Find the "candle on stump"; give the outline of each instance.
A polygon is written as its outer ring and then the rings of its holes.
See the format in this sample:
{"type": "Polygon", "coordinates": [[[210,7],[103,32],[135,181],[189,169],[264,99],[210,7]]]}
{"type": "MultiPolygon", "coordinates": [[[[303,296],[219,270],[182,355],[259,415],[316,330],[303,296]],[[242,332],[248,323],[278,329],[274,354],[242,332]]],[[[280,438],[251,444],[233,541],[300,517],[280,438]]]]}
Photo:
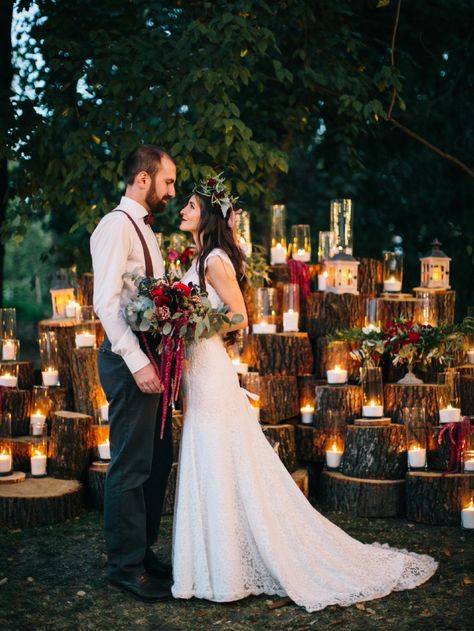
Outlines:
{"type": "Polygon", "coordinates": [[[9,387],[16,387],[17,385],[17,376],[13,375],[9,373],[6,373],[0,376],[0,386],[9,387]]]}
{"type": "Polygon", "coordinates": [[[348,372],[346,369],[342,369],[338,364],[332,369],[327,370],[327,378],[328,384],[345,384],[347,381],[348,372]]]}
{"type": "Polygon", "coordinates": [[[87,331],[83,331],[75,334],[75,342],[77,348],[94,347],[96,344],[96,334],[87,331]]]}
{"type": "Polygon", "coordinates": [[[464,462],[464,471],[470,472],[474,472],[474,457],[467,459],[464,462]]]}
{"type": "Polygon", "coordinates": [[[278,264],[282,264],[286,262],[286,248],[280,243],[276,243],[275,247],[271,247],[271,265],[278,264]]]}
{"type": "Polygon", "coordinates": [[[30,458],[31,469],[31,473],[33,477],[42,477],[46,475],[47,456],[37,449],[35,449],[33,454],[30,458]]]}
{"type": "Polygon", "coordinates": [[[7,475],[11,473],[12,469],[12,457],[11,453],[4,448],[0,454],[0,475],[7,475]]]}
{"type": "Polygon", "coordinates": [[[306,405],[300,408],[301,418],[301,422],[305,424],[311,424],[313,420],[314,408],[311,404],[306,404],[306,405]]]}
{"type": "Polygon", "coordinates": [[[49,366],[45,371],[42,371],[42,381],[44,386],[54,386],[58,385],[58,379],[59,375],[59,371],[49,366]]]}
{"type": "Polygon", "coordinates": [[[379,418],[383,416],[383,406],[373,400],[372,399],[368,405],[363,405],[362,412],[363,417],[370,418],[379,418]]]}
{"type": "Polygon", "coordinates": [[[445,423],[456,422],[460,421],[461,416],[461,412],[460,408],[456,408],[448,404],[446,408],[441,408],[439,411],[439,415],[440,423],[445,423]]]}
{"type": "Polygon", "coordinates": [[[338,448],[336,442],[334,442],[330,450],[326,450],[326,463],[329,468],[338,468],[342,459],[343,451],[338,448]]]}
{"type": "Polygon", "coordinates": [[[232,358],[232,363],[238,375],[239,374],[246,374],[248,371],[248,364],[240,361],[240,358],[234,358],[233,360],[232,358]]]}
{"type": "Polygon", "coordinates": [[[462,526],[466,529],[474,529],[474,502],[472,496],[469,504],[462,509],[461,514],[461,520],[462,526]]]}
{"type": "Polygon", "coordinates": [[[408,450],[408,463],[410,468],[415,468],[417,469],[424,468],[426,464],[426,449],[417,445],[412,447],[408,450]]]}
{"type": "Polygon", "coordinates": [[[294,309],[290,309],[283,313],[283,332],[296,332],[299,330],[298,326],[299,312],[292,310],[294,309]]]}
{"type": "Polygon", "coordinates": [[[81,306],[76,301],[72,300],[66,304],[65,309],[65,314],[67,318],[76,318],[78,309],[81,306]]]}
{"type": "Polygon", "coordinates": [[[252,332],[255,334],[269,334],[276,333],[276,326],[275,324],[271,324],[265,321],[260,322],[252,325],[252,332]]]}
{"type": "Polygon", "coordinates": [[[396,280],[394,276],[391,276],[390,278],[383,281],[383,287],[384,291],[391,292],[400,292],[402,284],[400,280],[396,280]]]}
{"type": "Polygon", "coordinates": [[[2,360],[7,361],[11,361],[16,359],[16,346],[13,340],[4,340],[2,347],[2,360]]]}
{"type": "Polygon", "coordinates": [[[44,434],[44,429],[46,420],[46,416],[39,411],[35,411],[30,417],[31,432],[33,436],[39,436],[44,434]]]}
{"type": "Polygon", "coordinates": [[[107,401],[106,403],[100,406],[100,411],[101,417],[103,421],[108,421],[109,419],[109,404],[107,401]]]}
{"type": "Polygon", "coordinates": [[[327,285],[328,273],[329,272],[325,271],[323,273],[318,275],[318,290],[321,291],[326,291],[327,289],[327,285]]]}
{"type": "Polygon", "coordinates": [[[292,258],[299,261],[304,262],[309,262],[310,260],[311,255],[309,251],[305,249],[299,249],[293,253],[292,258]]]}
{"type": "Polygon", "coordinates": [[[469,350],[467,353],[467,362],[470,364],[474,364],[474,348],[473,350],[469,350]]]}
{"type": "Polygon", "coordinates": [[[111,459],[110,448],[110,444],[109,439],[106,439],[106,441],[98,445],[99,456],[101,460],[109,460],[111,459]]]}

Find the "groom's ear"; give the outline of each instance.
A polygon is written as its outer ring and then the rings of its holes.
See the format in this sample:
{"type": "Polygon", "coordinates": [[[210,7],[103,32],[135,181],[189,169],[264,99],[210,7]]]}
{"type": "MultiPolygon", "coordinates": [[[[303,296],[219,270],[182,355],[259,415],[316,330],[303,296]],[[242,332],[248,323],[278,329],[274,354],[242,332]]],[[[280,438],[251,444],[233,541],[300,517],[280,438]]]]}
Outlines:
{"type": "Polygon", "coordinates": [[[145,171],[143,170],[138,172],[135,178],[134,183],[136,185],[140,188],[143,189],[147,188],[148,185],[150,180],[150,175],[145,171]]]}

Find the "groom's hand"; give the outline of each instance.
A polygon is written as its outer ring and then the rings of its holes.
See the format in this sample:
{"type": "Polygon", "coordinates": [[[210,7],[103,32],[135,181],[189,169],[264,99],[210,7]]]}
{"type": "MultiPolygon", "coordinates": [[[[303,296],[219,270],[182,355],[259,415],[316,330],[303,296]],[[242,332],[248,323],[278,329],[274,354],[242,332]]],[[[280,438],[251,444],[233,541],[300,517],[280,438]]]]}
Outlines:
{"type": "Polygon", "coordinates": [[[134,373],[133,376],[140,390],[145,393],[150,394],[162,393],[164,388],[152,364],[150,362],[148,365],[134,373]]]}

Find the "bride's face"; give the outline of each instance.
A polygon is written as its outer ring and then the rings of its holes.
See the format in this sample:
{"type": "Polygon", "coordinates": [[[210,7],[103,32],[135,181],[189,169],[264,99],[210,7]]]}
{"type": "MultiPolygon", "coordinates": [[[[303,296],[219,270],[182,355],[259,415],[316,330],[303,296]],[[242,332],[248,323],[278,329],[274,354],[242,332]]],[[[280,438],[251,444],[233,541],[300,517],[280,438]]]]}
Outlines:
{"type": "Polygon", "coordinates": [[[197,197],[194,195],[192,195],[189,200],[187,205],[180,211],[180,213],[182,220],[179,227],[180,230],[189,232],[196,233],[198,229],[201,215],[201,211],[199,203],[197,197]]]}

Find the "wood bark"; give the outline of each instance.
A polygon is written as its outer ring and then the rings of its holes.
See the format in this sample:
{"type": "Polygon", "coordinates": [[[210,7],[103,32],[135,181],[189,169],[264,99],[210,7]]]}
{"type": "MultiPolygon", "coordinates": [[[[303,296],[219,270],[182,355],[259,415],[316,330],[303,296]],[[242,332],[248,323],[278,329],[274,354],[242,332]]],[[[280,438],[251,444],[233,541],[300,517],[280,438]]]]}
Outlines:
{"type": "Polygon", "coordinates": [[[341,470],[344,475],[352,477],[368,479],[390,479],[395,480],[403,478],[407,468],[406,440],[404,426],[392,424],[388,426],[375,426],[369,427],[348,425],[346,430],[344,451],[341,470]]]}
{"type": "Polygon", "coordinates": [[[280,459],[290,473],[293,473],[298,467],[296,448],[295,426],[291,424],[280,424],[282,425],[264,426],[263,429],[265,435],[273,441],[278,443],[278,448],[277,452],[280,459]]]}
{"type": "Polygon", "coordinates": [[[256,317],[255,294],[255,288],[248,283],[244,286],[243,295],[244,299],[248,318],[248,322],[249,330],[251,330],[252,324],[256,322],[256,317]]]}
{"type": "Polygon", "coordinates": [[[105,402],[106,398],[100,383],[97,360],[98,356],[98,349],[90,348],[74,348],[72,352],[70,368],[71,372],[74,398],[74,408],[79,412],[90,415],[97,421],[100,419],[100,406],[105,402]]]}
{"type": "Polygon", "coordinates": [[[18,380],[17,384],[18,388],[28,390],[32,389],[35,384],[34,371],[34,367],[33,362],[27,361],[21,361],[9,362],[0,361],[0,369],[8,371],[12,371],[13,375],[18,366],[18,380]]]}
{"type": "MultiPolygon", "coordinates": [[[[326,380],[327,376],[326,372],[328,368],[334,368],[329,366],[328,361],[328,347],[331,341],[330,337],[317,337],[315,338],[311,338],[311,343],[313,351],[314,365],[314,374],[319,379],[326,380]]],[[[350,356],[350,352],[351,348],[349,342],[346,345],[347,352],[346,363],[346,367],[348,371],[348,378],[351,383],[355,383],[359,381],[360,369],[361,364],[350,356]]]]}
{"type": "MultiPolygon", "coordinates": [[[[258,379],[258,392],[254,393],[260,395],[260,422],[274,425],[291,418],[297,417],[300,413],[298,395],[297,381],[295,376],[286,376],[260,375],[258,379]]],[[[248,387],[249,379],[246,375],[242,375],[242,386],[250,391],[254,388],[253,384],[248,387]]]]}
{"type": "Polygon", "coordinates": [[[8,475],[3,475],[5,474],[0,475],[0,485],[13,484],[23,483],[26,479],[26,474],[23,472],[17,471],[13,471],[8,475]]]}
{"type": "Polygon", "coordinates": [[[79,413],[64,411],[57,411],[53,419],[50,441],[50,459],[48,463],[48,470],[53,477],[82,480],[86,478],[89,465],[93,455],[94,447],[94,438],[92,428],[93,420],[91,416],[79,413]]]}
{"type": "Polygon", "coordinates": [[[251,334],[246,336],[244,341],[243,360],[253,369],[263,375],[268,374],[288,376],[311,373],[313,369],[313,358],[311,345],[307,333],[278,333],[274,334],[257,335],[251,334]]]}
{"type": "Polygon", "coordinates": [[[425,384],[417,386],[398,384],[384,384],[384,411],[386,416],[391,417],[393,422],[398,423],[403,423],[402,412],[404,407],[425,407],[426,421],[431,425],[436,427],[439,423],[439,397],[446,388],[444,385],[432,384],[425,384]]]}
{"type": "Polygon", "coordinates": [[[295,482],[307,499],[309,496],[309,473],[307,469],[300,469],[302,468],[296,470],[292,473],[292,477],[295,482]]]}
{"type": "Polygon", "coordinates": [[[362,479],[346,476],[339,472],[323,471],[321,478],[321,485],[325,504],[333,510],[341,511],[358,517],[395,517],[405,515],[405,480],[382,480],[362,479]]]}
{"type": "Polygon", "coordinates": [[[71,392],[65,388],[58,386],[48,388],[48,394],[51,404],[47,417],[47,421],[49,433],[50,433],[52,420],[56,411],[62,410],[66,410],[72,407],[71,392]]]}
{"type": "MultiPolygon", "coordinates": [[[[30,463],[30,458],[35,448],[44,443],[42,438],[26,435],[8,438],[4,438],[0,440],[0,448],[3,446],[7,447],[11,452],[13,461],[13,468],[20,471],[29,472],[31,468],[30,463]]],[[[46,440],[46,448],[48,448],[48,440],[46,440]]]]}
{"type": "Polygon", "coordinates": [[[462,375],[473,375],[474,377],[474,364],[465,364],[458,366],[457,369],[460,373],[462,375]]]}
{"type": "Polygon", "coordinates": [[[433,427],[429,435],[429,441],[427,461],[430,470],[445,472],[449,467],[451,448],[451,443],[449,435],[447,432],[444,433],[440,443],[439,438],[440,434],[443,429],[443,425],[437,427],[433,427]]]}
{"type": "Polygon", "coordinates": [[[437,325],[439,326],[453,324],[455,315],[455,308],[456,292],[453,290],[449,290],[445,292],[437,292],[435,295],[435,306],[437,317],[437,325]]]}
{"type": "Polygon", "coordinates": [[[325,451],[327,439],[327,433],[322,429],[317,428],[311,425],[301,424],[295,426],[296,437],[297,461],[304,463],[323,463],[325,456],[325,451]]]}
{"type": "Polygon", "coordinates": [[[87,272],[78,277],[77,281],[78,287],[78,303],[84,306],[93,305],[93,286],[94,278],[92,273],[87,272]]]}
{"type": "Polygon", "coordinates": [[[384,296],[378,299],[379,320],[384,327],[388,322],[402,317],[411,320],[415,319],[418,301],[413,297],[405,297],[402,299],[384,296]]]}
{"type": "Polygon", "coordinates": [[[109,463],[100,461],[94,461],[88,469],[87,480],[87,497],[90,504],[95,508],[102,511],[104,507],[104,490],[106,474],[108,469],[109,463]]]}
{"type": "Polygon", "coordinates": [[[177,479],[178,463],[173,463],[169,477],[163,505],[163,515],[173,514],[175,501],[177,479]]]}
{"type": "Polygon", "coordinates": [[[361,295],[368,297],[377,297],[381,290],[383,283],[383,265],[381,261],[374,258],[356,257],[360,264],[358,267],[358,290],[361,295]]]}
{"type": "Polygon", "coordinates": [[[344,422],[349,423],[361,415],[362,399],[362,391],[360,386],[352,385],[335,386],[329,385],[318,385],[315,389],[315,401],[314,426],[321,428],[327,428],[330,415],[327,412],[337,410],[340,412],[342,430],[344,422]]]}
{"type": "Polygon", "coordinates": [[[309,294],[306,300],[306,320],[305,329],[311,337],[321,337],[334,334],[337,330],[342,329],[362,326],[364,319],[363,297],[359,295],[349,294],[336,294],[328,292],[315,292],[309,294]]]}
{"type": "Polygon", "coordinates": [[[25,390],[13,388],[4,388],[1,393],[1,431],[3,435],[19,436],[24,435],[29,433],[29,426],[30,422],[29,418],[31,405],[32,394],[30,390],[25,390]]]}
{"type": "Polygon", "coordinates": [[[179,456],[179,449],[181,440],[183,425],[183,414],[173,410],[172,423],[173,447],[173,460],[177,463],[179,456]]]}
{"type": "Polygon", "coordinates": [[[280,265],[270,265],[268,269],[268,274],[272,287],[275,287],[279,284],[290,284],[291,280],[290,267],[286,264],[282,264],[280,265]]]}
{"type": "Polygon", "coordinates": [[[474,415],[474,375],[464,374],[460,378],[461,411],[465,415],[474,415]]]}
{"type": "Polygon", "coordinates": [[[460,473],[446,474],[429,471],[419,472],[412,471],[407,474],[406,504],[407,510],[407,518],[412,521],[434,525],[451,526],[459,526],[461,522],[460,512],[462,507],[466,506],[474,492],[474,475],[460,473]]]}
{"type": "Polygon", "coordinates": [[[0,523],[9,528],[27,528],[45,525],[52,525],[76,517],[83,510],[83,492],[82,485],[76,480],[60,480],[47,477],[41,479],[27,478],[22,484],[4,485],[0,487],[0,523]]]}

